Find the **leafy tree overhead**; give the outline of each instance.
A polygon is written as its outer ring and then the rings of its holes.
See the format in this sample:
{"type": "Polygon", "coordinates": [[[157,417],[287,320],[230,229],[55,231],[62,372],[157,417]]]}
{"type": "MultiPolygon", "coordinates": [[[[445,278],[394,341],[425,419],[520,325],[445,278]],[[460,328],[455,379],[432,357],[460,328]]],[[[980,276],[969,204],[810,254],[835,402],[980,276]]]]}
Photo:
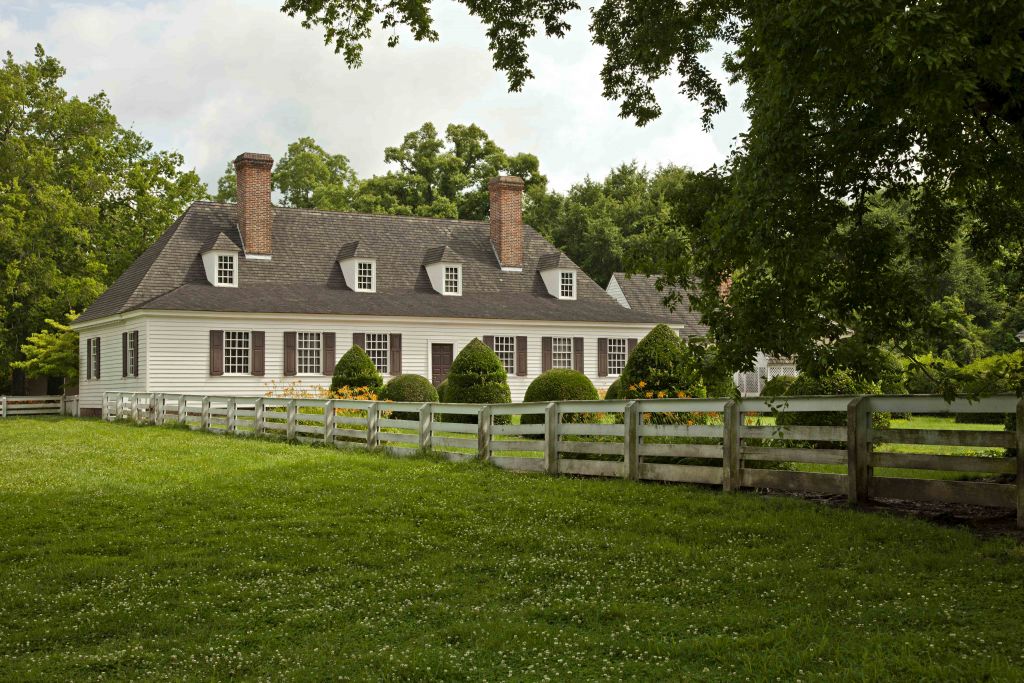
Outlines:
{"type": "Polygon", "coordinates": [[[285,205],[303,208],[316,208],[336,210],[346,210],[351,204],[351,194],[357,178],[347,158],[340,154],[329,154],[310,137],[303,137],[288,146],[287,152],[275,165],[272,175],[273,188],[280,192],[285,205]]]}

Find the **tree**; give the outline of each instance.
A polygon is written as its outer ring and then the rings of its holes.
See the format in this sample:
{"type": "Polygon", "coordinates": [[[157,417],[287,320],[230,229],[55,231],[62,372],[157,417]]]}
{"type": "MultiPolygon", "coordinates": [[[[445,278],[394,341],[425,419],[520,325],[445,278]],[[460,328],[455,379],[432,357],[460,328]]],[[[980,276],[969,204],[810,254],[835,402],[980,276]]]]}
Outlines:
{"type": "Polygon", "coordinates": [[[206,189],[194,171],[184,170],[180,154],[154,150],[150,142],[119,124],[104,93],[84,99],[69,97],[59,84],[66,70],[37,45],[33,61],[18,63],[9,52],[0,69],[0,320],[0,389],[12,382],[11,363],[22,358],[21,348],[31,333],[42,328],[46,320],[58,320],[71,310],[83,310],[151,243],[191,201],[206,197],[206,189]]]}
{"type": "MultiPolygon", "coordinates": [[[[73,383],[77,380],[79,372],[79,336],[69,325],[47,318],[45,322],[50,329],[44,329],[29,336],[26,344],[21,347],[24,360],[14,362],[11,366],[24,370],[29,377],[62,377],[73,383]]],[[[66,315],[67,324],[77,319],[77,314],[71,312],[66,315]]]]}
{"type": "Polygon", "coordinates": [[[303,208],[316,208],[336,210],[344,210],[350,207],[350,197],[356,178],[347,158],[340,154],[329,154],[310,137],[303,137],[288,146],[286,154],[277,163],[272,174],[272,186],[282,194],[282,205],[303,208]]]}

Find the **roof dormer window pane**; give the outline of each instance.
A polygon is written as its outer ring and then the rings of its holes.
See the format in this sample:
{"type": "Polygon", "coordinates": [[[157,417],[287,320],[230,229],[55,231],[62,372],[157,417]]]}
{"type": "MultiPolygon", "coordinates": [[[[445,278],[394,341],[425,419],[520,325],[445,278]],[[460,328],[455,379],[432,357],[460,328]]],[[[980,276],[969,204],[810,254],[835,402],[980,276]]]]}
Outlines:
{"type": "Polygon", "coordinates": [[[575,298],[575,273],[570,271],[560,273],[560,298],[567,299],[575,298]]]}
{"type": "Polygon", "coordinates": [[[233,285],[235,282],[235,256],[231,255],[217,255],[217,261],[216,280],[218,285],[233,285]]]}
{"type": "Polygon", "coordinates": [[[460,266],[446,266],[444,270],[444,294],[458,294],[461,292],[460,271],[460,266]]]}
{"type": "Polygon", "coordinates": [[[374,281],[375,277],[374,272],[374,264],[371,262],[357,262],[357,268],[356,289],[359,291],[374,291],[374,281]]]}

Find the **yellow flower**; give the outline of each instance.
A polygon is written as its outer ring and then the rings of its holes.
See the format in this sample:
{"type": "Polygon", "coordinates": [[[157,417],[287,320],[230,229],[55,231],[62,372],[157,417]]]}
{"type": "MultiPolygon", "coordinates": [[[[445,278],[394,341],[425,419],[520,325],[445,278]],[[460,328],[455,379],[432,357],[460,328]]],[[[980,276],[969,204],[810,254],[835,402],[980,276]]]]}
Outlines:
{"type": "Polygon", "coordinates": [[[646,385],[645,381],[641,380],[637,383],[637,387],[641,389],[645,387],[646,385]]]}

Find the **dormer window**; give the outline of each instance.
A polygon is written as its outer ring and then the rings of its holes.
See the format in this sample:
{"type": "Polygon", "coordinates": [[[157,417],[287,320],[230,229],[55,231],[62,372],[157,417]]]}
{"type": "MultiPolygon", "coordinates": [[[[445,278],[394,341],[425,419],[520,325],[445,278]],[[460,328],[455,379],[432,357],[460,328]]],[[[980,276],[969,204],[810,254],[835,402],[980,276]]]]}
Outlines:
{"type": "Polygon", "coordinates": [[[352,290],[358,292],[372,293],[376,292],[376,260],[373,252],[364,245],[358,242],[352,242],[343,246],[339,252],[337,260],[346,284],[352,290]]]}
{"type": "Polygon", "coordinates": [[[217,261],[216,284],[222,286],[230,286],[235,284],[235,267],[236,259],[234,255],[222,255],[217,255],[217,261]]]}
{"type": "Polygon", "coordinates": [[[436,292],[445,296],[462,296],[462,281],[463,267],[461,257],[448,246],[442,246],[429,249],[426,253],[424,259],[424,266],[432,287],[436,292]]]}
{"type": "Polygon", "coordinates": [[[375,289],[375,280],[374,263],[371,261],[357,261],[356,288],[357,291],[373,292],[375,289]]]}
{"type": "Polygon", "coordinates": [[[457,295],[461,294],[461,266],[445,266],[444,271],[444,294],[449,295],[457,295]]]}
{"type": "Polygon", "coordinates": [[[560,282],[559,299],[575,299],[575,271],[562,271],[560,274],[560,282]]]}
{"type": "Polygon", "coordinates": [[[577,296],[577,274],[578,270],[574,263],[563,253],[557,252],[540,257],[537,267],[549,295],[560,300],[575,300],[577,296]]]}
{"type": "Polygon", "coordinates": [[[238,287],[239,279],[239,249],[236,243],[226,233],[220,233],[208,242],[201,254],[206,277],[210,284],[217,287],[238,287]]]}

